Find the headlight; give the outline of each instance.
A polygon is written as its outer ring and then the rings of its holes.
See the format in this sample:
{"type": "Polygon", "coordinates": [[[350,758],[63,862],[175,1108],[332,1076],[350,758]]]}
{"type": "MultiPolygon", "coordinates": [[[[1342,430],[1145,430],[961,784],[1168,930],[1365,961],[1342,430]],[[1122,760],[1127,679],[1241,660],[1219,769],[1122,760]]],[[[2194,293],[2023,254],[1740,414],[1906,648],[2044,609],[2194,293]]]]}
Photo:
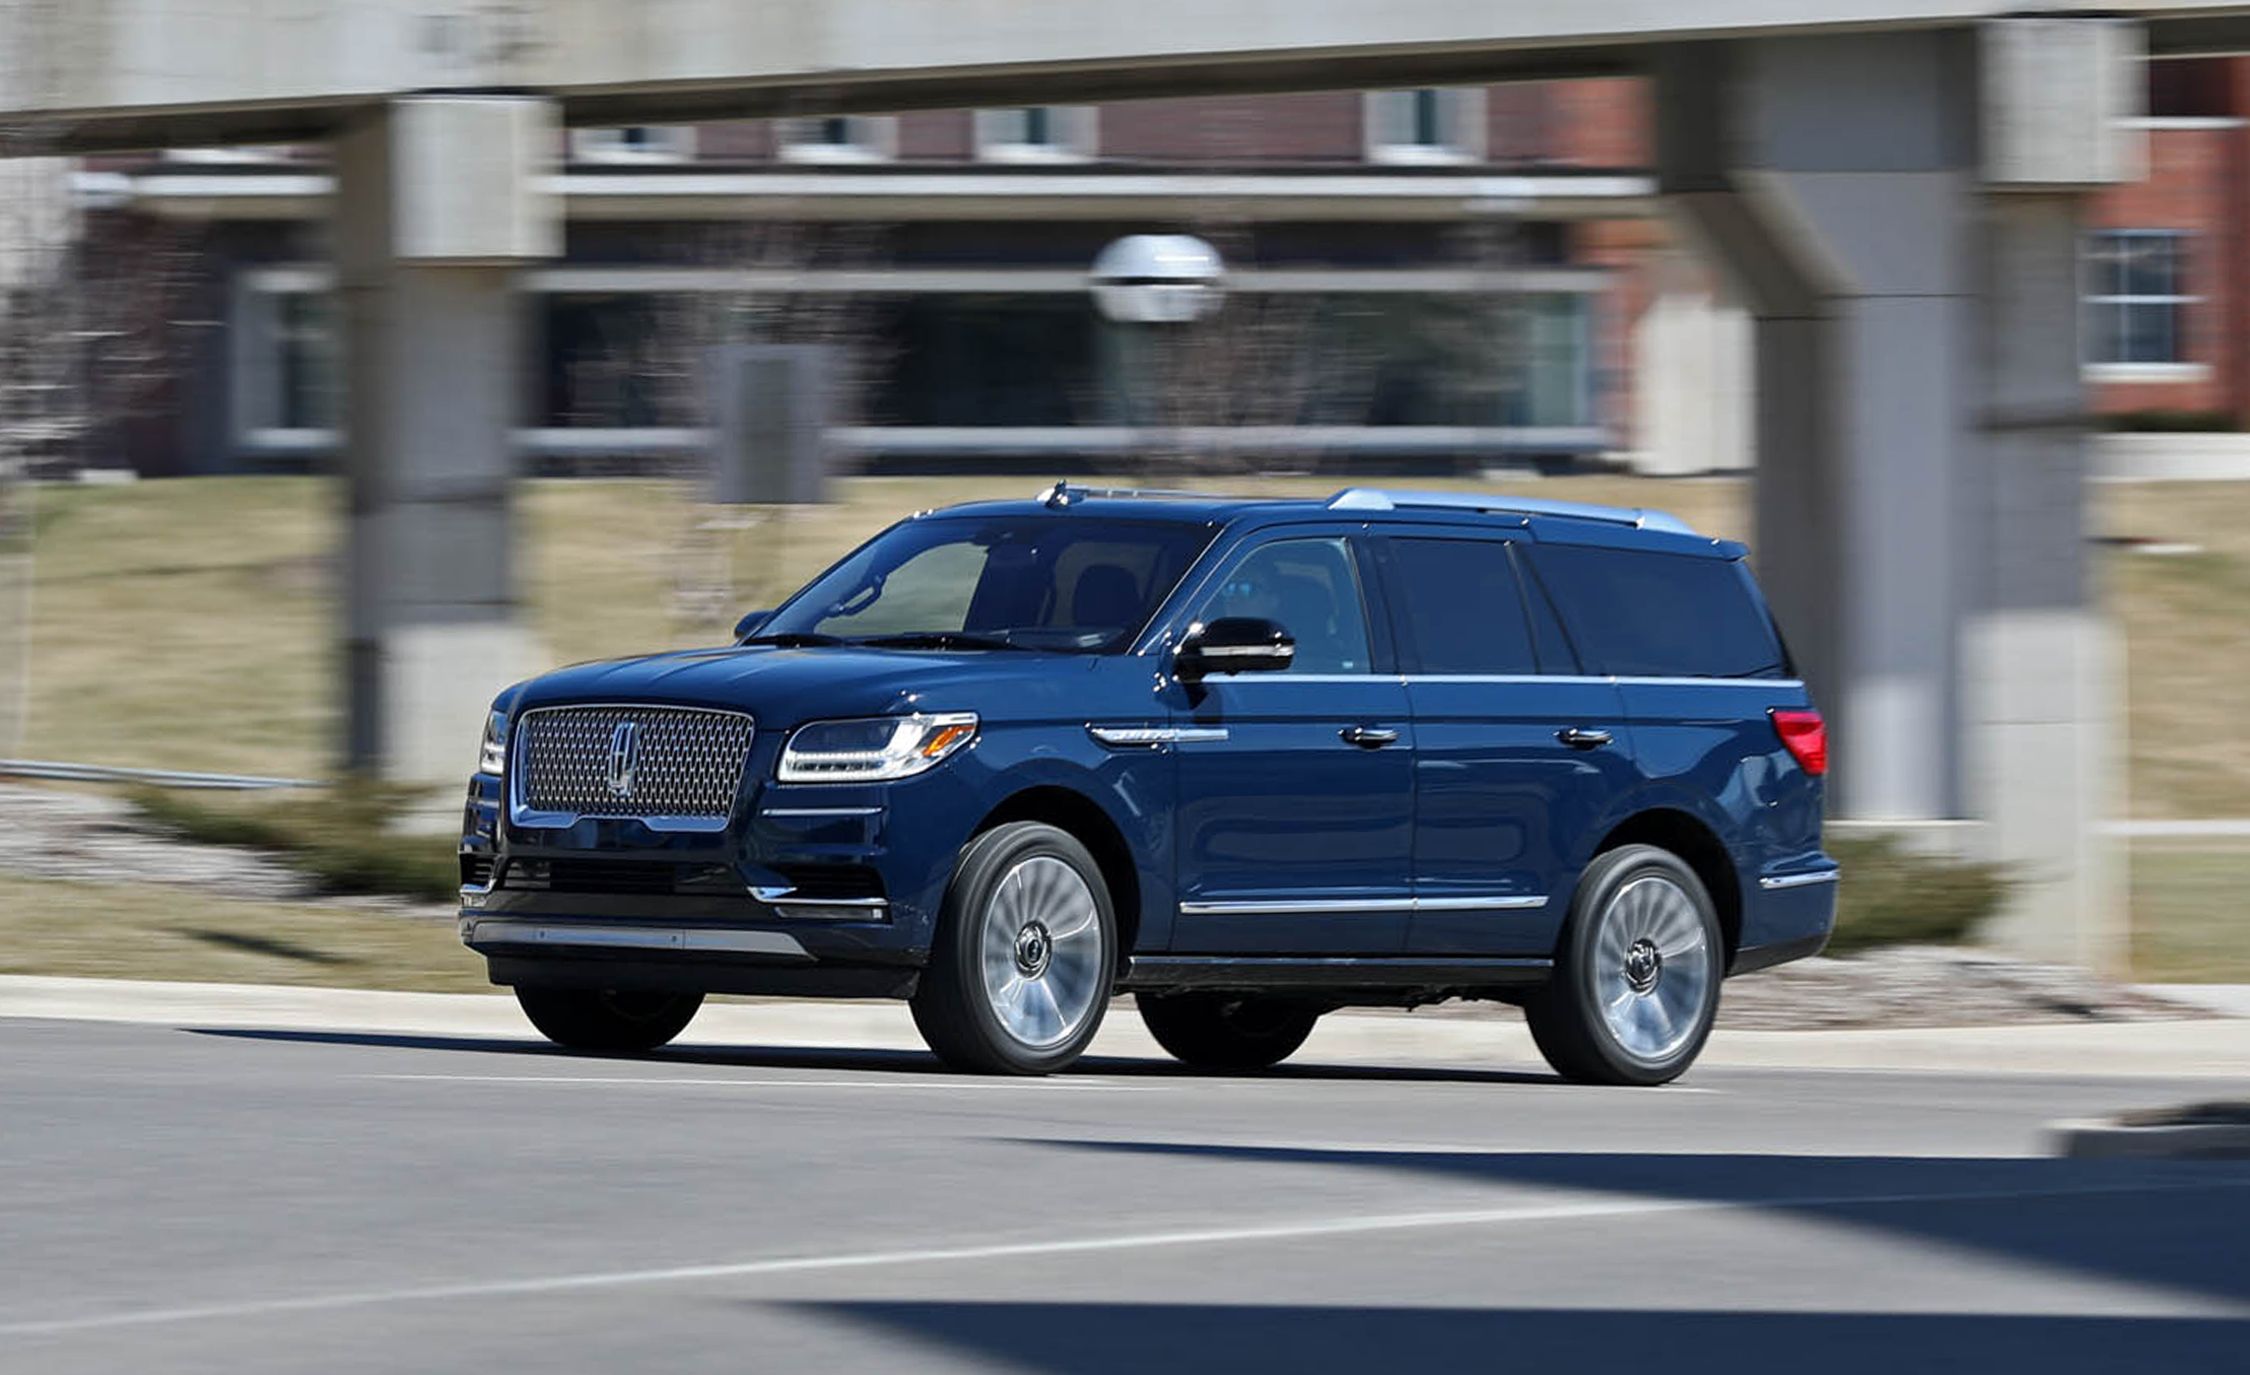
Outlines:
{"type": "Polygon", "coordinates": [[[834,783],[890,781],[914,776],[931,768],[970,743],[978,731],[978,717],[973,713],[949,713],[810,723],[795,731],[782,755],[778,776],[783,783],[824,782],[834,783]]]}
{"type": "Polygon", "coordinates": [[[489,714],[481,744],[478,769],[480,773],[498,776],[504,774],[507,760],[508,717],[503,713],[494,711],[489,714]]]}

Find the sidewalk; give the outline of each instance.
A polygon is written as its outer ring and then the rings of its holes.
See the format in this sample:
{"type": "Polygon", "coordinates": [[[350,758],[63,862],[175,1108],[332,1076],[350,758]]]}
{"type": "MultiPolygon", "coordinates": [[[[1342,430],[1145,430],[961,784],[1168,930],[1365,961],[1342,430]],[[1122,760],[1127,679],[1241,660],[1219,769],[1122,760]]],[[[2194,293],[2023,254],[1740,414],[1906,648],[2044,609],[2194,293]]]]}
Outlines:
{"type": "MultiPolygon", "coordinates": [[[[1999,1027],[1824,1031],[1722,1031],[1714,1035],[1701,1063],[1712,1066],[1978,1073],[2224,1077],[2250,1079],[2250,1017],[2163,1022],[2046,1024],[1999,1027]]],[[[535,1039],[511,997],[13,976],[0,976],[0,1016],[187,1026],[535,1039]]],[[[1541,1062],[1520,1020],[1346,1014],[1325,1017],[1298,1060],[1333,1064],[1535,1066],[1541,1062]]],[[[860,1002],[710,1004],[682,1038],[682,1045],[920,1049],[904,1004],[860,1002]]],[[[1109,1018],[1093,1050],[1098,1055],[1160,1059],[1161,1054],[1135,1017],[1126,1013],[1109,1018]]]]}

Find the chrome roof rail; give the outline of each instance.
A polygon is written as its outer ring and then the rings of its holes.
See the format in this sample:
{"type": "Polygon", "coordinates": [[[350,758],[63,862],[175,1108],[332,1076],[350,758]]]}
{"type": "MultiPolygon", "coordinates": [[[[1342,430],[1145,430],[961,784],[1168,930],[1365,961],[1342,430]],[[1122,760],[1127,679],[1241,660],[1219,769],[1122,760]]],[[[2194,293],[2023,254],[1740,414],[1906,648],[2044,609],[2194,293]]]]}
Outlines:
{"type": "Polygon", "coordinates": [[[1063,508],[1089,498],[1162,499],[1210,501],[1225,501],[1231,499],[1219,494],[1191,490],[1094,487],[1059,481],[1037,493],[1035,499],[1050,507],[1063,508]]]}
{"type": "Polygon", "coordinates": [[[1570,518],[1693,535],[1694,528],[1670,513],[1651,509],[1615,507],[1575,502],[1471,493],[1394,490],[1364,487],[1341,490],[1326,503],[1330,509],[1345,511],[1383,511],[1405,509],[1440,509],[1570,518]]]}

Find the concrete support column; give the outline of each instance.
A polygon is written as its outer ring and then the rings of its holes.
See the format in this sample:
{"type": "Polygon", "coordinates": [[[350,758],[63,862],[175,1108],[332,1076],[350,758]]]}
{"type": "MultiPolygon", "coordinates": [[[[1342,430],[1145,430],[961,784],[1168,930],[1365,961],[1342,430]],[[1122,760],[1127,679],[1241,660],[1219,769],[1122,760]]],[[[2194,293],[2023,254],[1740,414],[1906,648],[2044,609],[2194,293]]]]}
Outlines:
{"type": "Polygon", "coordinates": [[[2002,943],[2049,959],[2117,970],[2125,965],[2129,932],[2122,869],[2095,824],[2123,807],[2110,723],[2122,715],[2113,638],[2091,584],[2085,491],[2087,464],[2076,292],[2081,216],[2078,196],[2013,192],[1990,198],[1984,217],[1985,311],[1981,344],[1987,386],[1982,461],[1966,475],[1961,504],[1974,523],[1981,581],[1964,630],[1967,791],[1971,813],[1985,820],[1982,851],[2014,869],[2021,894],[1992,932],[2002,943]]]}
{"type": "Polygon", "coordinates": [[[1753,332],[1748,312],[1713,290],[1709,275],[1679,251],[1666,251],[1651,266],[1655,294],[1635,328],[1636,425],[1634,471],[1652,475],[1675,475],[1746,470],[1752,463],[1754,393],[1753,332]]]}
{"type": "Polygon", "coordinates": [[[2114,964],[2123,913],[2094,834],[2109,806],[2102,632],[2085,575],[2083,461],[2076,313],[2077,189],[2123,172],[2105,145],[2118,81],[2133,57],[2113,21],[2006,21],[1978,29],[1684,45],[1659,62],[1660,161],[1665,188],[1687,231],[1726,269],[1755,318],[1757,480],[1755,557],[1796,656],[1834,724],[1831,818],[1919,832],[1940,847],[2005,863],[2016,894],[1990,936],[2025,954],[2114,964]]]}
{"type": "Polygon", "coordinates": [[[491,695],[532,668],[537,659],[518,617],[509,498],[523,354],[520,305],[511,281],[516,263],[559,251],[560,215],[538,182],[555,146],[556,116],[548,102],[517,98],[416,97],[368,112],[337,142],[335,234],[344,353],[344,461],[349,521],[344,577],[346,698],[344,763],[354,770],[407,781],[446,781],[462,775],[491,695]]]}

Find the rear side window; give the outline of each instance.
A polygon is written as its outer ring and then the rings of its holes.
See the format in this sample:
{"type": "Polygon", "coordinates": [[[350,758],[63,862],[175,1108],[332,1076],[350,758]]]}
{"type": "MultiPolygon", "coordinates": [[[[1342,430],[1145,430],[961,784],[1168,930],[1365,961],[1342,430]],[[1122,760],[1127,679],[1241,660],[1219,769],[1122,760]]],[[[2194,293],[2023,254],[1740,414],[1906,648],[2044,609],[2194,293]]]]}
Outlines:
{"type": "Polygon", "coordinates": [[[1787,674],[1785,657],[1768,616],[1743,567],[1736,561],[1645,551],[1569,545],[1540,545],[1527,552],[1554,599],[1589,670],[1623,676],[1684,677],[1778,677],[1787,674]]]}
{"type": "Polygon", "coordinates": [[[1404,630],[1418,657],[1420,672],[1428,674],[1527,675],[1538,672],[1518,581],[1506,542],[1487,540],[1394,538],[1390,545],[1396,597],[1404,630]]]}

